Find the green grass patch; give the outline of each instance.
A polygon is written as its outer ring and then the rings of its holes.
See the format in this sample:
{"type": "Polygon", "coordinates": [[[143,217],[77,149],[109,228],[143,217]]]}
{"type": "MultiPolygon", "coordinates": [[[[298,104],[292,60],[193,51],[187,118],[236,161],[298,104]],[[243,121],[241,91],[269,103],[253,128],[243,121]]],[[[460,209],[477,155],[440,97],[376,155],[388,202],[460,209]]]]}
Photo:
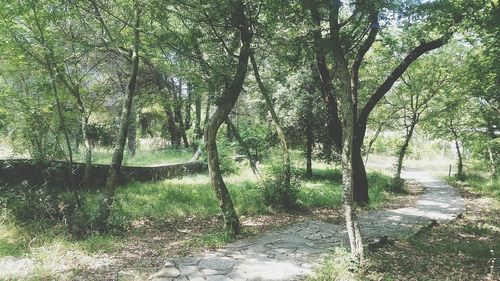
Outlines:
{"type": "Polygon", "coordinates": [[[390,197],[395,196],[388,191],[388,188],[390,184],[392,179],[388,176],[378,172],[371,172],[367,174],[369,187],[368,191],[370,200],[369,204],[367,207],[371,208],[375,208],[388,201],[390,197]]]}
{"type": "Polygon", "coordinates": [[[203,247],[218,248],[232,241],[233,239],[229,234],[223,231],[216,231],[208,233],[207,233],[199,237],[190,240],[186,242],[188,247],[203,247]]]}
{"type": "Polygon", "coordinates": [[[345,248],[336,247],[333,252],[327,257],[321,265],[315,272],[313,275],[310,276],[305,280],[310,281],[336,281],[353,280],[357,280],[357,276],[356,272],[357,268],[351,259],[351,256],[348,250],[345,248]]]}
{"type": "Polygon", "coordinates": [[[84,240],[78,242],[79,246],[85,251],[89,253],[109,253],[114,251],[118,249],[120,244],[119,238],[113,236],[97,235],[92,236],[88,237],[84,240]]]}
{"type": "Polygon", "coordinates": [[[8,210],[4,209],[0,209],[0,256],[19,256],[25,253],[26,247],[28,243],[28,238],[24,234],[22,229],[16,223],[13,217],[9,214],[8,210]]]}
{"type": "MultiPolygon", "coordinates": [[[[189,161],[195,153],[190,149],[176,149],[168,148],[170,149],[154,150],[138,150],[133,158],[126,149],[124,153],[123,165],[130,166],[146,166],[176,163],[181,163],[189,161]]],[[[109,164],[111,161],[113,150],[111,149],[97,148],[92,152],[93,163],[102,164],[109,164]]],[[[75,155],[75,162],[84,162],[85,154],[81,152],[75,155]]]]}

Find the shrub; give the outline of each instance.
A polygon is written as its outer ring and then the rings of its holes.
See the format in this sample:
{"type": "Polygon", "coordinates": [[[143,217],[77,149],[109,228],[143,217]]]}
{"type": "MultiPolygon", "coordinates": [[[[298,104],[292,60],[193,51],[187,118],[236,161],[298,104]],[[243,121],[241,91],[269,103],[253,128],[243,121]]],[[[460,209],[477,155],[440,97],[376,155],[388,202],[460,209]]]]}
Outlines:
{"type": "MultiPolygon", "coordinates": [[[[234,150],[231,144],[225,137],[226,136],[222,136],[217,138],[217,149],[219,157],[219,163],[222,174],[234,174],[238,172],[240,167],[233,158],[234,154],[234,150]]],[[[207,157],[206,146],[202,145],[201,157],[200,158],[203,162],[207,163],[207,157]]]]}
{"type": "Polygon", "coordinates": [[[291,177],[289,185],[285,182],[285,167],[282,165],[274,165],[270,167],[263,173],[261,181],[259,183],[259,187],[262,191],[265,204],[271,207],[280,208],[290,210],[296,207],[298,191],[299,191],[300,183],[298,179],[295,175],[300,173],[296,171],[291,171],[291,177]]]}
{"type": "Polygon", "coordinates": [[[392,178],[391,182],[389,184],[389,191],[396,193],[403,193],[404,191],[405,181],[401,178],[392,178]]]}

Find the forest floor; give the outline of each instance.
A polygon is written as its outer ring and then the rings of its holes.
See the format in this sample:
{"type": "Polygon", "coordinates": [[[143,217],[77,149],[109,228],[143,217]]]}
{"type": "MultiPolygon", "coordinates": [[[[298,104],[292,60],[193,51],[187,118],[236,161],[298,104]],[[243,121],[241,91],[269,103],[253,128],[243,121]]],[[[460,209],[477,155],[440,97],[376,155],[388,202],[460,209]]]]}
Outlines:
{"type": "Polygon", "coordinates": [[[447,224],[425,229],[406,240],[398,240],[375,251],[368,252],[369,264],[361,275],[363,280],[474,280],[500,280],[500,203],[497,199],[478,193],[465,183],[454,183],[455,187],[459,190],[465,202],[466,211],[463,215],[447,224]],[[492,264],[492,258],[496,258],[496,265],[492,264]]]}
{"type": "MultiPolygon", "coordinates": [[[[313,269],[318,267],[319,261],[330,253],[332,249],[345,247],[348,243],[346,231],[342,223],[330,223],[309,220],[251,239],[246,239],[232,243],[220,249],[199,255],[191,255],[186,258],[169,258],[165,263],[162,269],[152,276],[152,280],[284,280],[295,280],[311,274],[313,269]]],[[[359,219],[363,237],[367,244],[376,245],[382,240],[394,241],[396,239],[405,238],[434,223],[446,223],[465,211],[463,199],[451,186],[437,181],[423,172],[413,171],[405,173],[405,177],[413,179],[424,185],[425,190],[413,206],[387,210],[371,210],[360,215],[359,219]]]]}
{"type": "MultiPolygon", "coordinates": [[[[94,248],[90,253],[72,244],[68,251],[67,242],[42,245],[43,237],[36,237],[29,242],[31,254],[50,256],[42,259],[44,263],[36,265],[28,258],[3,259],[0,263],[0,268],[8,268],[11,261],[11,271],[29,269],[31,274],[23,276],[28,280],[120,280],[144,280],[163,267],[169,258],[210,253],[232,242],[221,230],[221,218],[213,215],[207,216],[188,215],[184,217],[168,218],[161,220],[144,218],[134,220],[132,228],[125,236],[111,237],[99,237],[86,241],[85,249],[94,248]]],[[[490,250],[498,248],[500,210],[496,200],[486,197],[482,197],[468,190],[464,192],[467,210],[463,217],[448,224],[424,230],[408,240],[399,240],[374,251],[368,251],[368,266],[363,272],[348,276],[347,280],[358,278],[362,280],[445,280],[449,276],[448,280],[480,280],[486,278],[487,270],[485,264],[491,255],[490,250]],[[432,249],[426,248],[426,241],[431,241],[432,249]],[[455,275],[459,273],[466,277],[461,279],[455,275]],[[423,266],[413,266],[417,263],[423,266]]],[[[313,220],[323,223],[339,225],[343,223],[342,211],[338,208],[311,207],[306,210],[290,214],[272,210],[266,214],[246,214],[241,217],[244,232],[237,240],[252,239],[296,225],[313,220]]],[[[420,185],[410,184],[406,195],[389,197],[383,203],[361,210],[361,215],[377,210],[395,209],[413,205],[423,190],[420,185]]],[[[337,267],[344,253],[336,251],[331,253],[325,264],[316,271],[311,280],[345,280],[345,274],[351,274],[346,263],[344,268],[337,267]],[[328,261],[335,261],[337,265],[333,266],[328,261]]],[[[307,188],[315,188],[318,183],[313,181],[306,184],[307,188]]]]}

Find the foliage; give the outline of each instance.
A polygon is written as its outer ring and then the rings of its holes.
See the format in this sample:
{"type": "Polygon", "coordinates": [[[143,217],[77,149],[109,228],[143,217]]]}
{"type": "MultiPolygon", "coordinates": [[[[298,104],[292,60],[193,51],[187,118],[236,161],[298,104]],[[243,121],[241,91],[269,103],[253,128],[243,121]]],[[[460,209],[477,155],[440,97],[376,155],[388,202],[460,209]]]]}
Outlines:
{"type": "Polygon", "coordinates": [[[390,183],[388,187],[388,188],[391,192],[398,193],[403,193],[404,191],[405,184],[405,180],[401,178],[393,178],[390,183]]]}
{"type": "Polygon", "coordinates": [[[263,173],[261,181],[259,183],[259,188],[262,190],[264,201],[268,206],[275,208],[282,208],[286,210],[293,210],[297,205],[297,197],[300,187],[300,183],[292,171],[290,182],[288,185],[285,180],[285,167],[282,165],[278,165],[274,164],[267,168],[265,172],[263,173]]]}
{"type": "Polygon", "coordinates": [[[353,261],[349,251],[344,248],[336,247],[333,252],[330,254],[316,271],[314,274],[307,278],[307,281],[336,281],[351,280],[355,280],[357,276],[356,272],[358,268],[353,261]]]}
{"type": "MultiPolygon", "coordinates": [[[[233,174],[238,173],[239,167],[234,158],[235,154],[235,144],[226,138],[222,136],[218,138],[217,145],[217,149],[219,157],[219,164],[222,174],[233,174]]],[[[204,144],[202,147],[201,156],[200,160],[206,163],[208,161],[207,158],[206,146],[204,144]]]]}

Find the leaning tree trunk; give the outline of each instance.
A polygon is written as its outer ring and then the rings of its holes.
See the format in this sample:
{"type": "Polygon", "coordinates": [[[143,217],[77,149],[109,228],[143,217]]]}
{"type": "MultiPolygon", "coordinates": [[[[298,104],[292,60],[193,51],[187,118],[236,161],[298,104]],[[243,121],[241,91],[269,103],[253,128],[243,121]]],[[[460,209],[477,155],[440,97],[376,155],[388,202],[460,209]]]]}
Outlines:
{"type": "Polygon", "coordinates": [[[231,121],[229,117],[226,122],[226,123],[228,127],[228,131],[231,131],[236,140],[243,150],[248,160],[253,173],[258,177],[260,177],[260,172],[257,166],[257,160],[254,154],[252,154],[251,150],[241,136],[237,130],[237,129],[231,121]]]}
{"type": "Polygon", "coordinates": [[[132,102],[132,105],[130,115],[130,122],[128,132],[127,146],[130,153],[131,157],[134,157],[136,152],[136,145],[137,139],[136,141],[137,133],[137,123],[136,119],[137,117],[136,113],[135,102],[132,102]]]}
{"type": "Polygon", "coordinates": [[[274,124],[280,141],[283,149],[284,167],[285,168],[284,173],[285,186],[287,187],[290,186],[291,174],[291,162],[285,134],[282,128],[278,117],[275,111],[270,97],[261,79],[255,59],[253,54],[250,54],[250,58],[255,78],[265,101],[272,118],[274,124]]]}
{"type": "Polygon", "coordinates": [[[353,198],[356,203],[360,205],[365,205],[369,202],[368,183],[366,171],[361,151],[362,146],[364,137],[364,131],[357,128],[354,132],[354,138],[352,152],[353,178],[353,198]]]}
{"type": "Polygon", "coordinates": [[[377,128],[375,135],[370,140],[368,146],[366,150],[365,157],[365,165],[367,164],[372,147],[381,132],[384,125],[383,123],[380,123],[378,127],[377,128]]]}
{"type": "MultiPolygon", "coordinates": [[[[250,44],[252,35],[247,22],[247,19],[238,17],[236,18],[241,21],[239,28],[241,45],[239,53],[237,69],[232,81],[225,86],[222,95],[218,101],[218,107],[206,124],[204,132],[204,136],[206,144],[209,172],[211,184],[214,190],[220,206],[223,215],[225,228],[228,233],[234,236],[240,233],[240,223],[235,211],[233,205],[228,189],[224,182],[221,172],[216,140],[218,130],[230,113],[236,102],[241,92],[247,71],[249,55],[250,55],[250,44]]],[[[243,3],[239,2],[237,7],[235,7],[235,13],[239,16],[244,15],[244,10],[243,3]]]]}
{"type": "Polygon", "coordinates": [[[105,207],[98,220],[98,226],[101,231],[103,231],[107,229],[106,223],[109,217],[114,198],[116,188],[118,183],[128,131],[130,122],[133,99],[135,94],[137,81],[139,60],[139,26],[140,20],[138,7],[135,7],[134,20],[134,46],[132,52],[130,77],[128,82],[126,95],[123,104],[121,115],[119,132],[116,138],[114,150],[105,186],[105,207]]]}
{"type": "Polygon", "coordinates": [[[400,148],[398,152],[398,161],[397,159],[396,169],[394,177],[396,179],[400,179],[403,161],[412,136],[414,130],[415,124],[416,123],[412,122],[406,134],[404,142],[400,148]]]}

